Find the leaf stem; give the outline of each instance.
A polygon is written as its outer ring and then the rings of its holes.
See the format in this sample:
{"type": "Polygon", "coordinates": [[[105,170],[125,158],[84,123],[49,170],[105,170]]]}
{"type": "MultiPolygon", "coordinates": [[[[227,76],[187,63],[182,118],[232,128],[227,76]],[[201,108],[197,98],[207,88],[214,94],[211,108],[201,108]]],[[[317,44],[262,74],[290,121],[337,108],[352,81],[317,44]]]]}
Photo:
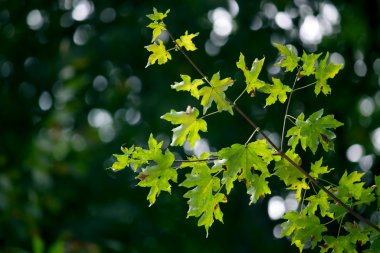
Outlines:
{"type": "Polygon", "coordinates": [[[280,151],[282,152],[283,150],[283,146],[285,134],[286,123],[286,119],[287,117],[290,104],[292,96],[292,95],[294,91],[295,86],[299,77],[300,71],[301,71],[301,67],[298,67],[298,70],[295,78],[293,84],[292,89],[290,93],[285,112],[285,115],[283,121],[283,125],[281,137],[280,151]]]}
{"type": "Polygon", "coordinates": [[[200,119],[203,119],[207,117],[215,114],[220,113],[220,111],[217,111],[203,115],[200,119]]]}
{"type": "Polygon", "coordinates": [[[309,84],[301,87],[297,88],[294,89],[293,92],[301,90],[305,88],[307,88],[315,84],[316,84],[316,80],[315,82],[309,84]]]}
{"type": "Polygon", "coordinates": [[[239,96],[235,99],[233,103],[234,103],[235,105],[238,100],[239,99],[243,96],[247,89],[246,87],[239,96]]]}
{"type": "Polygon", "coordinates": [[[261,129],[257,128],[256,128],[250,136],[244,145],[247,146],[250,140],[251,140],[255,133],[259,131],[261,129]]]}

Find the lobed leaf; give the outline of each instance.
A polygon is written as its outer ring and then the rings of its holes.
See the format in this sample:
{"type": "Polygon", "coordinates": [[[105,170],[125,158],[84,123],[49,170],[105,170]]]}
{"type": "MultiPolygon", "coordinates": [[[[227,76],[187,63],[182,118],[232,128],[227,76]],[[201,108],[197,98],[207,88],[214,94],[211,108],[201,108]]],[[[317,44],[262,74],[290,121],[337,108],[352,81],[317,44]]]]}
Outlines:
{"type": "Polygon", "coordinates": [[[315,76],[317,80],[314,91],[317,96],[320,92],[321,92],[327,95],[331,93],[331,89],[330,85],[327,84],[327,80],[335,77],[335,76],[339,71],[342,68],[343,64],[335,64],[331,62],[327,64],[327,61],[329,57],[329,53],[326,53],[326,54],[325,58],[321,61],[320,61],[319,65],[316,70],[315,75],[315,76]]]}
{"type": "Polygon", "coordinates": [[[259,141],[252,142],[247,145],[235,144],[230,147],[222,149],[218,153],[219,158],[225,160],[225,170],[223,174],[222,182],[226,187],[227,193],[228,195],[233,187],[234,182],[238,179],[245,182],[248,194],[251,195],[251,203],[255,203],[260,197],[263,197],[271,192],[267,182],[265,179],[271,176],[267,167],[273,159],[274,152],[265,140],[257,140],[259,141]],[[261,173],[254,173],[253,170],[259,171],[261,173]]]}
{"type": "Polygon", "coordinates": [[[278,100],[282,103],[286,102],[287,96],[286,92],[291,92],[291,88],[289,86],[285,85],[282,84],[281,80],[276,78],[272,77],[273,85],[268,84],[262,87],[260,90],[265,93],[270,94],[267,98],[266,101],[266,106],[272,105],[273,104],[278,100]]]}
{"type": "Polygon", "coordinates": [[[250,70],[247,68],[244,55],[240,52],[239,60],[236,64],[237,67],[243,71],[246,81],[247,89],[246,89],[249,94],[256,91],[256,89],[259,89],[265,85],[265,82],[262,81],[258,79],[258,77],[262,69],[264,63],[265,57],[260,60],[256,58],[253,62],[250,70]]]}
{"type": "Polygon", "coordinates": [[[291,72],[298,66],[299,58],[293,51],[294,50],[289,49],[287,46],[275,43],[273,45],[277,48],[281,56],[281,58],[279,62],[274,65],[279,66],[284,67],[286,72],[291,72]]]}
{"type": "Polygon", "coordinates": [[[323,109],[322,109],[310,115],[308,119],[304,120],[305,116],[302,112],[297,118],[295,126],[289,129],[286,136],[291,137],[288,142],[288,145],[292,146],[292,149],[295,149],[299,142],[304,150],[308,148],[315,154],[319,144],[322,144],[323,149],[327,152],[329,150],[334,150],[334,145],[332,140],[336,137],[334,133],[329,129],[334,129],[344,124],[334,119],[334,115],[329,115],[322,117],[323,113],[323,109]]]}
{"type": "Polygon", "coordinates": [[[181,186],[192,189],[185,193],[184,197],[190,199],[188,200],[189,208],[187,218],[192,216],[201,218],[198,221],[198,226],[204,226],[208,236],[208,231],[215,219],[223,223],[223,214],[220,208],[219,204],[228,202],[225,195],[219,192],[221,186],[219,178],[212,175],[210,169],[205,162],[200,163],[194,163],[187,165],[192,167],[191,174],[186,174],[186,179],[179,185],[181,186]]]}
{"type": "Polygon", "coordinates": [[[171,60],[172,59],[171,54],[167,51],[165,46],[161,40],[159,38],[158,40],[158,44],[154,43],[145,47],[147,50],[148,51],[153,53],[149,56],[146,68],[151,65],[153,65],[157,60],[159,65],[164,64],[169,60],[171,60]]]}
{"type": "Polygon", "coordinates": [[[192,41],[193,38],[199,35],[199,33],[193,34],[188,34],[188,31],[186,31],[185,34],[180,37],[180,39],[177,39],[176,42],[180,47],[186,47],[184,48],[188,51],[195,51],[197,49],[195,45],[192,41]]]}
{"type": "Polygon", "coordinates": [[[162,21],[166,16],[167,18],[167,16],[170,11],[170,9],[168,9],[165,13],[159,12],[157,10],[154,6],[153,9],[153,14],[150,14],[146,15],[150,20],[155,21],[162,21]]]}
{"type": "Polygon", "coordinates": [[[170,122],[175,125],[180,125],[172,130],[173,132],[173,136],[171,146],[179,146],[183,145],[187,138],[192,148],[193,148],[197,140],[200,140],[199,131],[207,132],[207,125],[206,121],[202,119],[198,119],[199,112],[196,108],[192,108],[189,106],[187,110],[179,112],[172,110],[168,113],[164,114],[161,118],[170,122]]]}
{"type": "Polygon", "coordinates": [[[226,99],[225,92],[229,86],[233,85],[234,82],[230,77],[220,80],[220,76],[219,71],[212,76],[210,82],[210,86],[205,86],[199,91],[199,95],[202,96],[201,104],[203,107],[203,113],[205,114],[212,104],[212,101],[216,103],[218,111],[228,111],[233,116],[233,112],[232,107],[226,99]]]}
{"type": "Polygon", "coordinates": [[[315,67],[317,59],[320,57],[321,53],[319,54],[306,54],[304,50],[301,60],[303,61],[302,69],[300,73],[300,75],[304,76],[308,76],[314,74],[315,74],[315,67]]]}
{"type": "Polygon", "coordinates": [[[189,91],[192,96],[198,99],[199,99],[199,93],[198,86],[199,86],[205,83],[204,82],[202,79],[195,79],[192,81],[191,82],[191,77],[187,75],[180,75],[182,79],[182,81],[181,82],[177,82],[172,85],[171,84],[171,88],[176,90],[179,91],[189,91]]]}
{"type": "Polygon", "coordinates": [[[162,31],[166,30],[165,24],[163,22],[159,22],[156,21],[149,23],[147,27],[153,29],[152,35],[152,39],[151,42],[153,42],[155,41],[157,37],[161,35],[162,31]]]}

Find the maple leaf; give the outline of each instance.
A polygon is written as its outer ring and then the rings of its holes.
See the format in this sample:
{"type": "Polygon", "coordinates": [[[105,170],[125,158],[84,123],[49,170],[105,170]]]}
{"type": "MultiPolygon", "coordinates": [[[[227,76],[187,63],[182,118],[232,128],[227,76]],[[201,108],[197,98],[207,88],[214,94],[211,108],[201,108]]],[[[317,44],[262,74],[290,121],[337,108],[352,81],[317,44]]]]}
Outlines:
{"type": "MultiPolygon", "coordinates": [[[[284,158],[282,156],[280,160],[275,161],[275,165],[274,169],[275,171],[275,175],[277,176],[284,182],[288,189],[296,190],[296,197],[299,202],[301,198],[301,194],[303,189],[309,189],[305,176],[284,158]]],[[[292,150],[288,150],[286,153],[287,156],[297,164],[300,165],[301,163],[301,159],[298,154],[297,154],[292,150]]]]}
{"type": "Polygon", "coordinates": [[[243,71],[246,80],[247,88],[247,92],[250,94],[256,91],[256,89],[259,89],[265,85],[265,82],[262,81],[258,79],[258,77],[262,69],[264,63],[265,57],[260,60],[256,58],[253,62],[250,70],[249,71],[246,65],[245,60],[244,54],[240,53],[239,60],[236,64],[237,67],[243,71]]]}
{"type": "Polygon", "coordinates": [[[303,61],[302,69],[300,73],[301,76],[307,76],[311,75],[315,73],[315,64],[318,58],[320,57],[321,53],[319,54],[306,54],[304,50],[303,53],[301,60],[303,61]]]}
{"type": "Polygon", "coordinates": [[[323,253],[327,252],[331,249],[332,249],[334,253],[341,253],[345,252],[350,253],[357,253],[356,248],[356,244],[352,244],[349,237],[345,236],[340,236],[336,237],[332,236],[324,236],[323,239],[325,243],[321,248],[321,253],[323,253]]]}
{"type": "Polygon", "coordinates": [[[218,111],[222,111],[226,110],[233,115],[232,107],[225,97],[225,92],[229,86],[233,85],[234,82],[230,77],[220,80],[220,76],[219,71],[212,76],[210,83],[211,87],[209,86],[202,87],[200,91],[199,90],[199,95],[203,97],[201,101],[202,106],[204,115],[211,106],[212,102],[216,103],[218,111]]]}
{"type": "Polygon", "coordinates": [[[328,166],[322,166],[323,158],[322,158],[313,164],[311,166],[310,176],[315,177],[313,178],[318,178],[320,175],[329,173],[330,172],[334,169],[330,168],[326,167],[328,166]]]}
{"type": "Polygon", "coordinates": [[[153,21],[162,21],[166,16],[167,18],[167,16],[170,11],[170,9],[168,9],[165,13],[159,12],[158,12],[156,8],[153,7],[153,14],[150,14],[146,15],[147,17],[153,21]]]}
{"type": "Polygon", "coordinates": [[[266,101],[266,106],[268,106],[274,104],[277,100],[277,99],[282,103],[286,102],[287,96],[286,92],[291,92],[291,88],[289,86],[285,85],[282,84],[281,80],[276,78],[272,77],[273,85],[268,84],[261,88],[260,90],[265,93],[270,94],[267,98],[266,101]]]}
{"type": "Polygon", "coordinates": [[[227,193],[228,195],[233,187],[233,182],[238,179],[245,182],[247,188],[247,192],[251,197],[251,203],[255,202],[260,198],[271,192],[265,179],[269,177],[270,175],[267,167],[273,159],[273,151],[265,140],[257,140],[259,141],[252,142],[247,145],[235,144],[230,147],[222,149],[218,153],[219,159],[225,159],[225,163],[226,169],[223,174],[222,182],[226,187],[227,193]],[[260,171],[260,175],[252,173],[252,169],[260,171]]]}
{"type": "Polygon", "coordinates": [[[334,150],[333,140],[336,136],[330,129],[334,129],[344,124],[334,119],[334,115],[329,115],[322,117],[323,113],[323,109],[322,109],[312,114],[307,120],[304,120],[305,116],[302,112],[298,117],[296,121],[296,126],[289,129],[287,133],[287,137],[291,137],[288,142],[288,145],[292,146],[294,150],[298,143],[300,142],[303,149],[309,148],[315,154],[319,144],[322,144],[323,149],[326,151],[330,150],[334,150]]]}
{"type": "Polygon", "coordinates": [[[186,179],[179,185],[188,188],[193,188],[184,194],[184,197],[190,199],[188,200],[189,208],[187,218],[192,216],[201,218],[198,221],[198,226],[204,226],[208,236],[208,231],[215,219],[223,223],[223,214],[220,208],[219,204],[228,202],[225,195],[219,192],[221,186],[219,178],[212,175],[210,169],[205,162],[201,163],[192,163],[187,166],[193,167],[191,174],[186,174],[186,179]]]}
{"type": "Polygon", "coordinates": [[[287,46],[275,43],[273,45],[277,48],[281,56],[281,58],[279,62],[274,65],[284,67],[286,72],[291,72],[298,66],[299,58],[293,51],[294,50],[290,50],[287,46]]]}
{"type": "Polygon", "coordinates": [[[160,37],[161,32],[165,30],[166,30],[165,24],[163,22],[159,22],[155,21],[153,22],[149,23],[147,27],[153,29],[153,34],[151,42],[154,42],[159,35],[160,37]]]}
{"type": "Polygon", "coordinates": [[[163,191],[171,192],[171,186],[169,180],[176,182],[177,180],[177,170],[171,167],[173,163],[175,158],[173,154],[167,149],[163,154],[161,149],[163,142],[158,143],[151,134],[148,142],[149,150],[139,150],[134,156],[137,158],[142,156],[146,159],[154,161],[156,165],[143,167],[142,170],[136,178],[140,180],[137,186],[146,187],[150,187],[150,190],[148,194],[147,198],[150,203],[150,206],[154,204],[158,195],[163,191]]]}
{"type": "Polygon", "coordinates": [[[204,82],[202,79],[195,79],[192,81],[191,82],[191,77],[187,75],[180,75],[182,79],[182,81],[180,82],[175,82],[172,86],[171,84],[171,88],[176,90],[179,91],[189,91],[192,96],[198,99],[199,99],[199,93],[198,86],[199,86],[205,83],[204,82]]]}
{"type": "Polygon", "coordinates": [[[291,243],[296,245],[299,249],[301,253],[303,249],[307,242],[310,242],[312,250],[316,246],[318,242],[322,240],[322,233],[328,230],[324,225],[320,224],[320,221],[318,217],[314,215],[306,215],[305,210],[300,213],[292,211],[285,214],[282,218],[289,220],[281,224],[282,230],[282,235],[288,236],[292,236],[291,243]]]}
{"type": "Polygon", "coordinates": [[[180,47],[186,47],[184,48],[188,51],[195,51],[197,49],[195,45],[192,41],[193,38],[199,35],[199,33],[193,34],[188,34],[188,31],[186,31],[185,34],[180,37],[180,39],[177,39],[176,42],[180,47]]]}
{"type": "Polygon", "coordinates": [[[170,122],[176,125],[180,125],[172,130],[173,132],[173,136],[171,146],[178,146],[183,145],[187,138],[192,148],[194,147],[196,141],[200,139],[198,131],[207,132],[207,123],[202,119],[198,119],[199,112],[196,108],[192,108],[189,106],[186,111],[179,112],[172,110],[168,113],[164,114],[161,118],[170,122]]]}
{"type": "Polygon", "coordinates": [[[330,85],[327,84],[327,79],[334,78],[341,68],[342,68],[343,64],[335,64],[331,62],[327,64],[327,61],[329,57],[329,53],[326,53],[326,54],[325,58],[321,61],[320,61],[319,65],[316,70],[315,75],[315,76],[317,80],[314,91],[317,96],[320,92],[321,92],[327,95],[331,93],[331,89],[330,85]]]}
{"type": "Polygon", "coordinates": [[[134,151],[134,146],[133,146],[130,148],[122,147],[121,149],[124,154],[118,155],[120,154],[116,154],[112,155],[117,159],[117,161],[113,163],[111,168],[113,171],[117,171],[121,170],[130,165],[130,164],[133,160],[131,157],[134,151]]]}
{"type": "Polygon", "coordinates": [[[345,172],[342,176],[339,182],[339,185],[337,191],[337,195],[342,201],[346,202],[352,197],[355,199],[360,201],[360,203],[370,203],[376,199],[374,194],[371,192],[375,189],[373,188],[364,188],[364,182],[361,182],[361,179],[364,174],[365,173],[359,173],[356,171],[351,172],[349,175],[346,170],[345,172]]]}
{"type": "Polygon", "coordinates": [[[158,40],[158,44],[154,43],[145,47],[147,50],[148,51],[153,53],[149,56],[147,65],[145,66],[147,67],[153,64],[154,64],[157,60],[159,65],[164,64],[169,60],[171,60],[172,59],[171,54],[167,51],[165,46],[161,40],[159,38],[158,40]]]}
{"type": "Polygon", "coordinates": [[[317,210],[317,208],[319,208],[321,216],[323,217],[327,216],[331,218],[334,218],[334,213],[330,212],[330,207],[329,196],[324,191],[320,190],[316,195],[312,195],[306,198],[308,202],[308,204],[306,208],[305,208],[308,214],[314,214],[317,210]]]}

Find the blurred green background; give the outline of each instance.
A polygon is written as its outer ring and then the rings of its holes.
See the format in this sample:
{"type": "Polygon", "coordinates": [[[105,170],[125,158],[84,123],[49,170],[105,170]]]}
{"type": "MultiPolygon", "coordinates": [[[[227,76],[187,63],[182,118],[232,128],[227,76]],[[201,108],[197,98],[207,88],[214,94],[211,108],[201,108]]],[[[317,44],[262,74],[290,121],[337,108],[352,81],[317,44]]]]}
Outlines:
{"type": "MultiPolygon", "coordinates": [[[[198,78],[197,74],[179,53],[172,52],[173,60],[162,66],[154,65],[144,69],[149,53],[143,47],[150,44],[151,32],[146,26],[149,22],[145,15],[151,13],[154,5],[160,11],[172,9],[166,21],[175,37],[181,36],[187,29],[190,33],[201,32],[194,41],[200,50],[189,54],[208,77],[219,70],[222,78],[230,76],[238,82],[227,93],[233,99],[244,88],[243,77],[235,65],[241,51],[245,54],[247,62],[266,56],[266,63],[260,78],[268,81],[274,75],[291,85],[293,76],[279,72],[279,68],[273,65],[278,56],[272,42],[292,44],[299,52],[330,52],[330,60],[345,65],[340,74],[332,82],[332,95],[315,97],[312,88],[294,94],[290,114],[297,116],[302,110],[307,115],[324,107],[327,114],[332,113],[346,125],[337,130],[336,152],[325,155],[326,164],[336,168],[335,181],[346,170],[358,170],[366,173],[364,178],[368,184],[373,183],[372,177],[379,174],[380,132],[380,1],[374,0],[329,1],[285,0],[272,1],[206,0],[165,1],[135,1],[61,0],[47,1],[25,0],[0,0],[0,252],[240,252],[298,252],[285,238],[277,239],[279,221],[268,218],[268,198],[250,207],[244,187],[236,185],[227,203],[221,207],[224,212],[224,225],[216,222],[206,240],[204,229],[196,226],[196,218],[185,219],[187,210],[184,189],[175,187],[171,195],[163,192],[154,206],[148,207],[146,196],[148,189],[136,188],[136,180],[129,169],[117,173],[107,170],[114,160],[112,154],[119,153],[122,145],[145,145],[150,132],[169,145],[171,125],[158,118],[171,109],[184,110],[188,104],[201,108],[188,94],[171,91],[170,84],[180,80],[179,73],[198,78]]],[[[238,142],[243,144],[251,133],[249,125],[238,115],[232,117],[225,113],[208,118],[208,130],[199,148],[216,150],[238,142]]],[[[241,108],[276,140],[279,139],[285,106],[277,105],[264,109],[264,96],[259,94],[253,99],[247,96],[239,101],[241,108]]],[[[271,184],[274,194],[284,210],[292,201],[292,193],[286,192],[284,186],[274,180],[271,184]]],[[[318,152],[317,159],[305,154],[304,166],[318,159],[323,154],[318,152]]],[[[367,216],[371,217],[371,210],[367,210],[367,216]]],[[[179,148],[178,155],[185,155],[179,148]]]]}

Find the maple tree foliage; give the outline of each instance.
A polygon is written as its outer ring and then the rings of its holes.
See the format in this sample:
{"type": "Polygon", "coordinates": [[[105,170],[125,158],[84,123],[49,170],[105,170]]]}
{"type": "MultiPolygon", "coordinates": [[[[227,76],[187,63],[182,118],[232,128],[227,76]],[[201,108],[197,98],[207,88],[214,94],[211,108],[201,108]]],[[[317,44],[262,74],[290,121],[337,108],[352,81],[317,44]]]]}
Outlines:
{"type": "Polygon", "coordinates": [[[271,83],[258,79],[266,58],[254,60],[250,68],[247,67],[244,54],[240,53],[236,67],[243,72],[245,79],[244,91],[234,100],[230,100],[225,92],[236,82],[230,77],[221,78],[220,72],[214,73],[209,80],[189,58],[185,52],[197,50],[193,40],[199,33],[188,34],[188,32],[176,39],[170,34],[164,20],[170,11],[159,12],[154,8],[153,13],[146,16],[152,21],[147,27],[152,29],[152,44],[145,47],[149,53],[147,67],[157,63],[161,65],[167,63],[172,57],[168,50],[174,49],[183,54],[192,66],[197,70],[201,77],[193,78],[186,74],[180,74],[182,81],[174,83],[171,88],[177,91],[188,91],[203,107],[203,116],[196,107],[188,106],[185,112],[172,109],[161,117],[175,126],[172,137],[171,146],[183,146],[188,142],[192,149],[207,130],[206,117],[227,111],[231,114],[238,112],[253,128],[253,132],[244,145],[236,143],[212,153],[205,153],[182,160],[176,160],[174,154],[168,149],[162,150],[163,142],[158,142],[151,134],[148,143],[148,149],[132,146],[128,148],[122,147],[122,154],[116,154],[112,168],[115,172],[130,166],[137,175],[138,186],[150,188],[147,198],[151,206],[162,191],[170,192],[175,185],[189,189],[183,196],[189,205],[187,216],[198,218],[198,226],[203,226],[208,233],[215,220],[223,222],[222,204],[226,202],[236,183],[244,183],[252,204],[272,193],[270,182],[274,175],[290,190],[294,192],[300,207],[296,210],[288,212],[283,216],[282,235],[290,238],[291,243],[301,251],[307,248],[320,248],[321,252],[357,252],[356,246],[360,244],[370,253],[380,252],[380,227],[359,214],[364,206],[375,206],[380,209],[380,176],[375,177],[375,186],[366,187],[362,179],[363,173],[345,171],[336,184],[326,181],[324,177],[334,170],[324,163],[324,157],[319,157],[312,161],[302,161],[303,155],[310,150],[313,156],[321,145],[324,152],[334,151],[335,129],[344,125],[331,114],[324,115],[324,107],[307,117],[302,112],[296,117],[285,113],[280,147],[276,146],[270,139],[237,105],[238,100],[246,93],[266,97],[265,108],[278,102],[289,105],[292,93],[313,86],[315,95],[331,93],[331,87],[327,80],[334,78],[343,66],[329,61],[329,52],[320,60],[322,53],[308,54],[304,51],[300,58],[292,47],[287,45],[273,44],[280,54],[276,65],[295,76],[293,85],[284,84],[282,79],[272,77],[271,83]],[[164,31],[168,32],[174,46],[170,49],[157,37],[164,31]],[[331,234],[328,226],[333,223],[337,223],[344,233],[331,234]],[[315,79],[311,84],[296,88],[300,80],[305,77],[315,79]],[[178,183],[178,174],[188,170],[183,181],[178,183]],[[288,148],[282,146],[284,138],[288,138],[288,148]],[[345,220],[349,213],[358,220],[345,220]],[[206,114],[215,103],[216,111],[206,114]],[[292,124],[285,134],[287,120],[292,124]]]}

